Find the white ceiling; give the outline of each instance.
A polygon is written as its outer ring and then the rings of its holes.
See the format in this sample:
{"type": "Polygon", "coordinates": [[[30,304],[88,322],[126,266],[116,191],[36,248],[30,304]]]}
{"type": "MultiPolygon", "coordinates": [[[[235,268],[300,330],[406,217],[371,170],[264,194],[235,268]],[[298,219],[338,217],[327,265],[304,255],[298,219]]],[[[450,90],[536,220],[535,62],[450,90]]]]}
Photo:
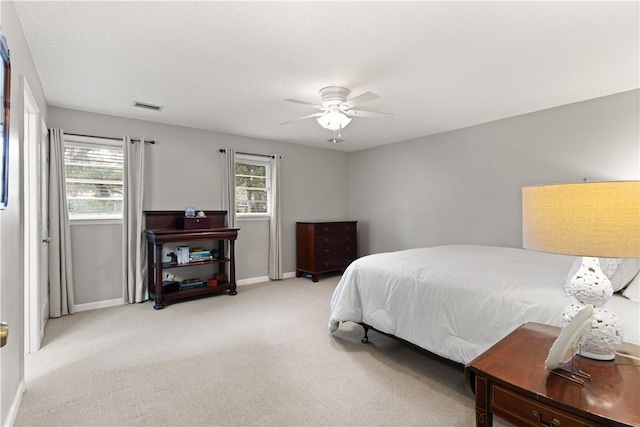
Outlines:
{"type": "Polygon", "coordinates": [[[318,2],[54,1],[35,2],[15,0],[14,4],[31,50],[49,105],[333,149],[353,151],[460,128],[548,108],[639,88],[639,2],[410,2],[326,1],[318,2]],[[311,119],[280,125],[284,122],[317,111],[312,107],[282,101],[288,97],[319,104],[319,89],[333,84],[350,88],[350,98],[370,90],[381,98],[359,106],[363,109],[395,113],[385,118],[356,118],[342,132],[343,143],[335,144],[325,141],[334,135],[311,119]],[[161,112],[151,112],[132,107],[134,100],[165,106],[161,112]]]}

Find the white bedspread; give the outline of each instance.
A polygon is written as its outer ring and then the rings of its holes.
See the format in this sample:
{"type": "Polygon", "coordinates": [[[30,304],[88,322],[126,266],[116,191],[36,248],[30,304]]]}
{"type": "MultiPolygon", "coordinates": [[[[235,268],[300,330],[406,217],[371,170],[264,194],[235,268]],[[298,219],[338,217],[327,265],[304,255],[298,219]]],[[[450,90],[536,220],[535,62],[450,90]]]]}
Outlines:
{"type": "MultiPolygon", "coordinates": [[[[343,321],[363,322],[379,330],[399,337],[429,351],[454,361],[466,364],[520,325],[530,321],[560,326],[560,314],[565,306],[575,301],[574,297],[565,296],[564,287],[567,275],[575,257],[549,254],[514,248],[468,245],[450,245],[370,255],[356,260],[347,268],[334,292],[331,303],[330,329],[333,333],[343,321]]],[[[606,305],[623,320],[625,327],[625,340],[639,344],[640,305],[617,294],[606,305]]]]}

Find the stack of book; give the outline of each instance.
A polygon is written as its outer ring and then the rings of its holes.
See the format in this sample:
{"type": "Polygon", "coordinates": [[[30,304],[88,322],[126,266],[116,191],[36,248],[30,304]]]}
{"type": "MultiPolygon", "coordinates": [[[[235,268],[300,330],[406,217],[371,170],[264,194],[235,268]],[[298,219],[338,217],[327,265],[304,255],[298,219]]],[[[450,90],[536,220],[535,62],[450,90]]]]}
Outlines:
{"type": "Polygon", "coordinates": [[[211,261],[213,258],[210,252],[201,248],[194,248],[193,250],[189,252],[189,262],[192,263],[202,262],[207,261],[211,261]]]}
{"type": "Polygon", "coordinates": [[[186,279],[179,283],[179,289],[182,290],[188,289],[199,288],[205,286],[205,284],[199,279],[186,279]]]}

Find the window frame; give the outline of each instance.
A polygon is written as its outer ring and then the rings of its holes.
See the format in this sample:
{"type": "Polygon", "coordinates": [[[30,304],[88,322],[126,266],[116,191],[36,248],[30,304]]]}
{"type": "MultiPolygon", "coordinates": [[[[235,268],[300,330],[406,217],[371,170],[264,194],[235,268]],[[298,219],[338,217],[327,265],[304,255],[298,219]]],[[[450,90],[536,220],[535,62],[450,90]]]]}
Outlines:
{"type": "MultiPolygon", "coordinates": [[[[260,212],[254,213],[250,212],[244,213],[240,213],[237,211],[238,207],[238,201],[234,194],[234,207],[236,211],[236,218],[240,220],[252,220],[269,219],[272,211],[272,199],[271,164],[270,159],[263,156],[258,156],[247,154],[236,154],[235,159],[235,163],[253,164],[265,167],[266,189],[267,197],[267,212],[260,212]]],[[[234,181],[236,177],[235,164],[234,166],[234,181]]]]}
{"type": "MultiPolygon", "coordinates": [[[[123,140],[71,135],[64,134],[64,146],[65,150],[69,146],[96,148],[106,148],[124,153],[124,144],[123,140]]],[[[85,225],[118,224],[123,224],[124,218],[124,209],[119,215],[97,214],[73,214],[69,210],[69,220],[72,225],[85,225]]],[[[123,203],[125,198],[124,171],[125,166],[123,157],[123,203]]],[[[68,185],[66,170],[66,163],[65,166],[65,184],[68,185]]],[[[68,204],[68,195],[65,193],[65,199],[68,204]]]]}

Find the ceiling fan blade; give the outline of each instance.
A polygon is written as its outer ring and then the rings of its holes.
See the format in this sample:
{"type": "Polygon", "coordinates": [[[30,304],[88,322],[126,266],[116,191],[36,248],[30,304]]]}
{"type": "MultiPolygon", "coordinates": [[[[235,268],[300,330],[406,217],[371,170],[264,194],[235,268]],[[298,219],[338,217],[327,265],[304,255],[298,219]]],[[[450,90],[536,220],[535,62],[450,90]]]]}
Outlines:
{"type": "Polygon", "coordinates": [[[351,109],[344,112],[351,117],[377,118],[391,115],[395,115],[392,113],[380,112],[376,112],[361,110],[353,110],[351,109]]]}
{"type": "Polygon", "coordinates": [[[371,92],[366,92],[353,98],[349,100],[342,104],[342,105],[347,107],[348,110],[356,106],[379,98],[379,96],[371,92]]]}
{"type": "Polygon", "coordinates": [[[292,99],[284,99],[284,101],[289,102],[312,106],[316,108],[322,108],[322,106],[320,105],[314,104],[309,102],[292,99]]]}
{"type": "Polygon", "coordinates": [[[297,121],[315,117],[319,117],[323,115],[322,111],[317,113],[311,114],[304,116],[288,121],[279,124],[283,125],[291,123],[297,121]]]}

